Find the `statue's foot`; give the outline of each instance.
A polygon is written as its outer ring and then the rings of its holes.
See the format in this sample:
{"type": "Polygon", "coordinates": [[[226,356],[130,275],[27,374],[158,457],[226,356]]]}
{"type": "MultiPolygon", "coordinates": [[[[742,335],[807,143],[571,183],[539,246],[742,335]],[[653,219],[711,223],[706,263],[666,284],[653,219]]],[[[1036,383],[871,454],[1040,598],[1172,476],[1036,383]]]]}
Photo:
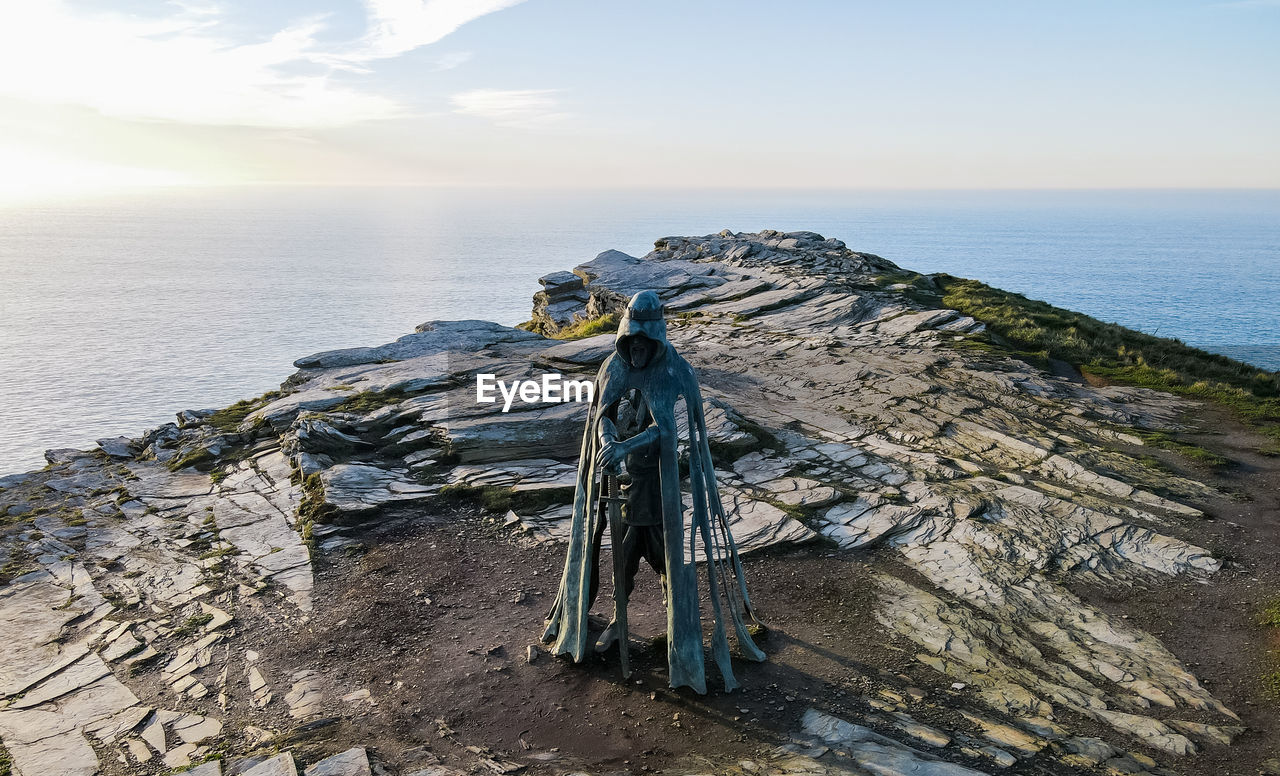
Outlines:
{"type": "Polygon", "coordinates": [[[595,650],[598,652],[605,652],[617,642],[619,626],[616,620],[612,620],[598,638],[595,644],[595,650]]]}

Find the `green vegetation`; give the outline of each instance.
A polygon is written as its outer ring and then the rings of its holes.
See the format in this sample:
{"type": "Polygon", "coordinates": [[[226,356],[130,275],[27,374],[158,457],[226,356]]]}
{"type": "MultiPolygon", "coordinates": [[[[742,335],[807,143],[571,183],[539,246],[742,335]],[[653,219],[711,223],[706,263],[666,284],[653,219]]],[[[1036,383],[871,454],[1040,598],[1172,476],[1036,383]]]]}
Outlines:
{"type": "Polygon", "coordinates": [[[1267,694],[1273,698],[1280,699],[1280,668],[1263,676],[1263,685],[1267,694]]]}
{"type": "Polygon", "coordinates": [[[29,524],[33,518],[40,513],[36,510],[31,510],[21,514],[7,514],[2,510],[0,510],[0,527],[6,527],[25,524],[29,524]]]}
{"type": "Polygon", "coordinates": [[[927,288],[927,278],[919,273],[908,271],[893,273],[879,276],[875,278],[875,285],[880,288],[887,288],[891,286],[903,284],[914,285],[927,288]]]}
{"type": "Polygon", "coordinates": [[[165,776],[177,776],[180,774],[188,773],[200,766],[209,762],[225,760],[230,754],[230,750],[227,743],[224,741],[218,743],[212,747],[208,753],[201,757],[190,761],[188,765],[176,767],[165,772],[165,776]]]}
{"type": "Polygon", "coordinates": [[[129,603],[123,594],[113,591],[103,593],[104,600],[115,608],[122,611],[131,609],[137,607],[139,602],[129,603]]]}
{"type": "Polygon", "coordinates": [[[240,550],[232,545],[208,550],[198,556],[199,560],[217,559],[239,554],[240,550]]]}
{"type": "Polygon", "coordinates": [[[319,522],[324,523],[335,511],[332,506],[326,503],[323,481],[319,473],[315,472],[303,478],[302,483],[303,496],[298,507],[298,528],[303,541],[309,544],[312,542],[315,523],[319,522]]]}
{"type": "Polygon", "coordinates": [[[243,421],[252,413],[284,395],[281,391],[270,391],[256,398],[239,401],[206,417],[203,421],[226,433],[235,433],[243,421]]]}
{"type": "Polygon", "coordinates": [[[1269,627],[1280,628],[1280,598],[1276,598],[1269,602],[1264,608],[1259,617],[1260,624],[1269,627]]]}
{"type": "Polygon", "coordinates": [[[68,610],[76,601],[80,600],[83,596],[72,593],[64,603],[54,608],[57,610],[68,610]]]}
{"type": "Polygon", "coordinates": [[[203,613],[190,617],[180,626],[173,631],[172,636],[176,638],[180,638],[194,634],[201,628],[209,623],[213,620],[213,614],[203,613]]]}
{"type": "Polygon", "coordinates": [[[10,776],[12,767],[12,760],[10,754],[6,748],[0,742],[0,776],[10,776]]]}
{"type": "Polygon", "coordinates": [[[328,412],[341,412],[366,413],[401,402],[407,395],[401,391],[362,391],[329,408],[328,412]]]}
{"type": "Polygon", "coordinates": [[[547,321],[535,318],[519,324],[515,328],[533,332],[558,340],[575,340],[607,333],[616,332],[620,317],[618,313],[610,313],[588,320],[581,320],[569,326],[552,333],[548,330],[547,321]]]}
{"type": "MultiPolygon", "coordinates": [[[[192,466],[200,471],[209,472],[214,484],[222,482],[228,475],[225,467],[234,465],[246,459],[252,450],[253,432],[266,425],[266,421],[259,418],[245,436],[239,438],[246,443],[236,445],[224,450],[220,456],[216,456],[207,448],[195,448],[167,463],[169,470],[176,471],[192,466]],[[213,468],[219,464],[223,465],[217,469],[213,468]]],[[[249,415],[285,395],[282,391],[270,391],[256,398],[239,401],[225,408],[216,411],[205,417],[202,422],[212,426],[224,434],[231,435],[240,433],[241,426],[249,415]]]]}
{"type": "MultiPolygon", "coordinates": [[[[1070,363],[1087,375],[1210,401],[1224,407],[1271,440],[1260,452],[1280,456],[1280,373],[1267,372],[1233,359],[1194,348],[1176,340],[1149,335],[995,288],[976,281],[940,274],[931,276],[910,275],[881,277],[877,284],[910,283],[913,287],[903,293],[921,302],[951,308],[985,323],[989,332],[986,338],[970,337],[955,343],[964,348],[995,350],[1046,367],[1050,358],[1070,363]]],[[[1196,459],[1211,462],[1214,456],[1178,449],[1196,459]]]]}
{"type": "Polygon", "coordinates": [[[1225,466],[1229,461],[1225,458],[1201,446],[1176,440],[1171,433],[1141,429],[1132,429],[1125,432],[1138,436],[1149,446],[1175,452],[1191,460],[1210,466],[1225,466]]]}
{"type": "Polygon", "coordinates": [[[530,513],[538,512],[556,504],[572,503],[575,488],[550,488],[516,492],[513,488],[491,485],[476,486],[456,483],[442,487],[439,492],[440,496],[453,500],[477,501],[486,511],[504,513],[508,510],[530,513]]]}
{"type": "Polygon", "coordinates": [[[210,450],[202,447],[193,450],[182,456],[176,457],[167,464],[168,469],[175,472],[188,467],[193,467],[206,472],[217,461],[210,450]]]}
{"type": "Polygon", "coordinates": [[[619,315],[615,313],[609,313],[593,319],[580,321],[551,335],[556,340],[575,340],[608,333],[616,333],[620,319],[619,315]]]}

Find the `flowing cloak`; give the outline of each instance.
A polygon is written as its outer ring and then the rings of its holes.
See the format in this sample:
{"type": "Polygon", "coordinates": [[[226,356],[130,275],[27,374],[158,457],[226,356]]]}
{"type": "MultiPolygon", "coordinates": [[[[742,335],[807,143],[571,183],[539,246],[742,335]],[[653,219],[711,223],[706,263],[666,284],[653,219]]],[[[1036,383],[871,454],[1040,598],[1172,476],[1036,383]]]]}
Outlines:
{"type": "Polygon", "coordinates": [[[657,342],[659,350],[643,369],[635,369],[616,351],[601,364],[581,446],[568,550],[562,580],[543,635],[554,655],[570,654],[579,663],[586,652],[591,590],[605,510],[601,509],[602,483],[596,460],[600,445],[598,430],[605,413],[631,389],[637,389],[645,399],[659,432],[659,468],[667,577],[666,593],[668,662],[671,687],[687,686],[702,694],[706,692],[701,602],[694,548],[700,546],[705,557],[705,576],[712,617],[711,651],[728,692],[737,687],[731,667],[726,618],[731,623],[742,655],[761,662],[766,655],[753,643],[743,617],[754,619],[737,550],[720,500],[712,464],[701,397],[693,369],[664,338],[657,342]],[[677,450],[676,406],[680,400],[685,404],[688,421],[687,445],[693,506],[689,521],[685,522],[677,450]]]}

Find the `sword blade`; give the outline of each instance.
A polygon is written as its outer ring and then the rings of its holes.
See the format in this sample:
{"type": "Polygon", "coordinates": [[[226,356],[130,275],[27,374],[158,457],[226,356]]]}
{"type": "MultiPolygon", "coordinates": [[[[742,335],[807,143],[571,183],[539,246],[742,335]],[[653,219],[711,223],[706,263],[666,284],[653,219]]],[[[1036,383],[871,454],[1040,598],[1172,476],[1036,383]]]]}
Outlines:
{"type": "Polygon", "coordinates": [[[627,622],[627,599],[625,575],[625,560],[622,554],[622,547],[624,528],[622,523],[621,502],[618,491],[618,477],[614,475],[607,475],[608,487],[608,512],[611,536],[613,564],[615,615],[618,631],[618,640],[621,670],[624,680],[630,676],[629,657],[629,636],[627,622]]]}

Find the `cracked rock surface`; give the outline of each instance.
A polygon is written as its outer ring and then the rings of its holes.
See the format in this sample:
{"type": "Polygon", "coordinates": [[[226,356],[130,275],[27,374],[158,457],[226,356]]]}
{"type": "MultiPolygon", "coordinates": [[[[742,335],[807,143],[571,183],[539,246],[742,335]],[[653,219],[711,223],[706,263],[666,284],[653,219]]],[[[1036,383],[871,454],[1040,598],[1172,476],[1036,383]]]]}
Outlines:
{"type": "MultiPolygon", "coordinates": [[[[1213,584],[1222,561],[1185,536],[1205,515],[1193,504],[1220,495],[1206,482],[1154,468],[1117,448],[1142,443],[1133,430],[1173,430],[1191,402],[1147,389],[1092,386],[955,345],[984,325],[953,310],[928,308],[876,280],[900,271],[894,264],[809,232],[726,233],[664,239],[643,259],[610,250],[571,270],[542,277],[531,328],[549,334],[621,309],[637,290],[656,289],[667,305],[670,340],[699,372],[722,495],[738,545],[747,554],[805,549],[835,559],[880,557],[899,571],[873,573],[865,622],[900,645],[915,668],[966,691],[928,719],[918,718],[912,687],[896,679],[862,699],[857,719],[810,707],[791,723],[786,743],[761,739],[758,756],[669,762],[669,772],[963,776],[980,773],[1195,773],[1206,749],[1222,754],[1245,730],[1240,721],[1157,637],[1073,594],[1074,583],[1123,586],[1179,579],[1213,584]]],[[[459,741],[439,719],[430,738],[459,743],[454,749],[290,748],[296,731],[340,717],[377,717],[379,688],[348,688],[310,665],[282,666],[273,633],[303,632],[330,602],[318,595],[317,566],[362,551],[366,532],[386,517],[484,508],[513,540],[553,548],[565,537],[586,404],[476,402],[476,374],[535,381],[548,371],[588,381],[613,346],[610,334],[570,341],[481,321],[432,322],[390,344],[307,355],[280,390],[230,409],[190,411],[136,439],[104,439],[95,451],[50,450],[47,470],[3,478],[5,586],[0,588],[0,737],[20,775],[156,773],[195,764],[194,773],[341,775],[560,772],[585,764],[528,748],[494,751],[485,740],[459,741]]],[[[538,652],[512,643],[533,670],[538,652]]],[[[429,697],[417,717],[432,720],[429,697]]]]}

